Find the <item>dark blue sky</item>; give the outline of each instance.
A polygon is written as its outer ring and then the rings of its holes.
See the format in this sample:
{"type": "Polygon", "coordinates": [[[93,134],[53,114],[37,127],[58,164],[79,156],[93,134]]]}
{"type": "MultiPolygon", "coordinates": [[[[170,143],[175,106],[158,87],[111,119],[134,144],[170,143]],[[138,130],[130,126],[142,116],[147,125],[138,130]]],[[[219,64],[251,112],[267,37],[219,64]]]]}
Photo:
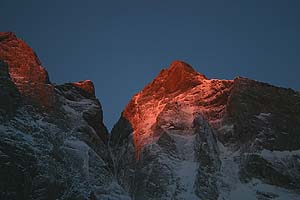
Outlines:
{"type": "Polygon", "coordinates": [[[211,78],[231,79],[239,75],[285,87],[300,89],[300,38],[300,1],[294,0],[254,0],[248,1],[216,0],[204,1],[199,0],[191,1],[163,0],[115,1],[85,0],[53,1],[33,0],[22,1],[10,0],[1,0],[0,7],[1,21],[1,31],[12,31],[27,42],[37,53],[49,73],[52,82],[59,83],[90,79],[95,83],[96,93],[102,104],[106,124],[110,129],[119,117],[122,110],[133,95],[140,90],[157,75],[160,69],[169,65],[172,60],[180,59],[189,63],[198,71],[211,78]]]}

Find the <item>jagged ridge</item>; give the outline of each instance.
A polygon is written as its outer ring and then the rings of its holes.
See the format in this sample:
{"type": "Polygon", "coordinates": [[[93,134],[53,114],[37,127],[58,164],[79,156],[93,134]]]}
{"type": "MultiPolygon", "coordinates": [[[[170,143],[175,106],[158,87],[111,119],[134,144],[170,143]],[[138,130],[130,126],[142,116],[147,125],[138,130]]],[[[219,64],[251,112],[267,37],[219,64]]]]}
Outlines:
{"type": "Polygon", "coordinates": [[[2,114],[0,129],[1,133],[0,148],[0,198],[11,199],[161,199],[239,199],[246,195],[254,199],[299,199],[300,160],[300,94],[292,90],[277,87],[240,77],[233,80],[225,80],[209,79],[196,71],[189,65],[181,61],[174,61],[168,69],[163,69],[154,80],[132,98],[109,136],[104,124],[100,102],[96,99],[93,83],[89,80],[59,85],[51,83],[46,72],[34,52],[21,40],[11,33],[0,33],[0,84],[2,89],[0,93],[0,110],[2,114]]]}
{"type": "Polygon", "coordinates": [[[281,88],[240,77],[230,80],[209,79],[193,70],[191,66],[181,61],[174,61],[169,68],[161,71],[157,77],[140,92],[134,96],[124,110],[120,119],[112,131],[111,144],[114,151],[117,175],[120,184],[137,199],[240,199],[247,195],[252,199],[260,199],[277,197],[281,199],[295,199],[299,198],[297,183],[300,179],[300,172],[297,168],[296,160],[300,158],[299,134],[300,128],[300,97],[298,93],[290,89],[281,88]]]}
{"type": "Polygon", "coordinates": [[[0,144],[0,199],[34,199],[38,200],[47,199],[106,199],[107,188],[111,188],[109,193],[119,200],[124,192],[115,181],[112,171],[108,166],[111,161],[107,145],[109,134],[103,122],[102,109],[100,103],[96,98],[93,83],[89,80],[59,85],[54,84],[50,82],[47,71],[43,68],[37,56],[26,43],[19,39],[12,33],[0,33],[0,84],[1,88],[0,95],[0,131],[1,135],[0,144]]]}

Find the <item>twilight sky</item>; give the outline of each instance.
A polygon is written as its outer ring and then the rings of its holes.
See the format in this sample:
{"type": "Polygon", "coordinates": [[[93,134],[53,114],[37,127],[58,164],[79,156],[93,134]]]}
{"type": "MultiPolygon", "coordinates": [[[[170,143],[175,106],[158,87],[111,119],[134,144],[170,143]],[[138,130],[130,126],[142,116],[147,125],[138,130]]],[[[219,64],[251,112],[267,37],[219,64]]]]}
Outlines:
{"type": "Polygon", "coordinates": [[[104,112],[105,124],[110,129],[119,117],[121,112],[132,96],[139,91],[158,74],[161,68],[165,68],[174,60],[183,60],[189,63],[198,71],[210,78],[231,79],[239,75],[280,86],[300,89],[300,22],[300,0],[253,0],[249,1],[229,0],[212,0],[208,1],[194,0],[133,0],[106,1],[96,0],[47,0],[1,0],[0,7],[1,31],[12,31],[27,42],[36,52],[49,73],[51,81],[55,83],[70,82],[89,79],[95,83],[96,93],[102,104],[104,112]]]}

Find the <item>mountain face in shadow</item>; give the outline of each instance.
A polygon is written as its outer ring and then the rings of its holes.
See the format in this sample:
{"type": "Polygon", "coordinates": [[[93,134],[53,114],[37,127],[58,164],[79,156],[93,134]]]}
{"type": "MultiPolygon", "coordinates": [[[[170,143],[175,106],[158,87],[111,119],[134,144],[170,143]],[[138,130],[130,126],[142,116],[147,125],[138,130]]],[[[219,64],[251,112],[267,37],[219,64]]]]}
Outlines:
{"type": "Polygon", "coordinates": [[[173,199],[177,200],[209,199],[213,200],[222,199],[300,199],[300,93],[289,89],[281,88],[240,77],[230,80],[210,79],[194,70],[190,65],[182,61],[174,61],[169,68],[163,70],[144,89],[133,96],[121,114],[120,118],[109,135],[104,123],[101,105],[96,97],[93,83],[89,80],[59,85],[51,83],[47,73],[36,55],[27,44],[12,33],[0,33],[0,135],[0,199],[57,199],[94,200],[134,199],[138,200],[151,199],[173,199]]]}
{"type": "Polygon", "coordinates": [[[113,172],[109,165],[111,158],[107,147],[109,136],[108,132],[103,123],[103,115],[101,105],[95,96],[93,83],[89,80],[59,85],[51,83],[45,70],[42,66],[34,52],[21,40],[11,33],[0,33],[0,83],[1,87],[0,98],[1,123],[0,128],[1,137],[0,142],[0,199],[72,199],[104,199],[108,191],[117,198],[119,194],[124,193],[121,187],[116,184],[113,172]]]}

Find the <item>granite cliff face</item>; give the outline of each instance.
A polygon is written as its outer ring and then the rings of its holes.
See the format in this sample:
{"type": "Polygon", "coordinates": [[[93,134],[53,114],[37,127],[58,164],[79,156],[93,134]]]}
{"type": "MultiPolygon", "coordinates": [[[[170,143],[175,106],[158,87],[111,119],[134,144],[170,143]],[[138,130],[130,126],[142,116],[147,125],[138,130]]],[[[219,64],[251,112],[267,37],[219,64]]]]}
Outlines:
{"type": "Polygon", "coordinates": [[[195,71],[187,63],[176,61],[167,69],[162,70],[156,78],[140,92],[134,96],[124,110],[120,119],[112,131],[110,142],[113,150],[116,173],[120,184],[127,191],[136,199],[280,199],[299,199],[300,157],[300,94],[290,89],[281,88],[240,77],[233,80],[225,80],[209,79],[195,71]]]}
{"type": "Polygon", "coordinates": [[[96,97],[93,83],[88,80],[60,85],[51,83],[46,71],[33,51],[12,33],[0,33],[0,162],[0,199],[34,199],[38,200],[49,199],[107,200],[116,199],[189,199],[226,199],[300,199],[300,93],[289,89],[281,88],[240,77],[230,80],[209,79],[196,71],[189,65],[181,61],[174,61],[169,68],[162,70],[156,78],[130,100],[110,134],[103,123],[101,104],[96,97]]]}
{"type": "Polygon", "coordinates": [[[137,156],[140,150],[146,143],[151,143],[154,138],[159,137],[164,130],[170,128],[180,130],[188,127],[192,127],[193,119],[193,112],[199,112],[213,125],[217,127],[225,110],[227,99],[229,95],[229,91],[233,83],[231,80],[209,80],[203,75],[195,71],[192,67],[185,63],[180,61],[174,61],[167,70],[162,70],[156,78],[140,92],[134,96],[125,109],[122,116],[128,120],[135,132],[133,134],[136,152],[137,156]],[[172,121],[168,120],[174,117],[178,117],[172,121]]]}
{"type": "Polygon", "coordinates": [[[15,84],[22,96],[27,98],[25,99],[31,102],[34,102],[39,105],[45,107],[50,107],[54,102],[54,88],[51,84],[49,80],[48,74],[42,65],[35,53],[25,42],[17,38],[13,33],[9,32],[5,32],[0,34],[0,50],[1,60],[7,63],[9,67],[9,73],[12,80],[15,84]]]}
{"type": "Polygon", "coordinates": [[[107,144],[109,135],[103,123],[102,109],[100,103],[95,96],[93,83],[89,80],[59,85],[51,84],[46,71],[42,66],[34,52],[21,40],[11,33],[0,33],[0,110],[1,114],[0,119],[0,199],[16,199],[20,200],[31,199],[41,200],[46,199],[114,199],[120,199],[120,195],[124,193],[122,189],[115,181],[113,172],[109,166],[110,158],[107,144]]]}

